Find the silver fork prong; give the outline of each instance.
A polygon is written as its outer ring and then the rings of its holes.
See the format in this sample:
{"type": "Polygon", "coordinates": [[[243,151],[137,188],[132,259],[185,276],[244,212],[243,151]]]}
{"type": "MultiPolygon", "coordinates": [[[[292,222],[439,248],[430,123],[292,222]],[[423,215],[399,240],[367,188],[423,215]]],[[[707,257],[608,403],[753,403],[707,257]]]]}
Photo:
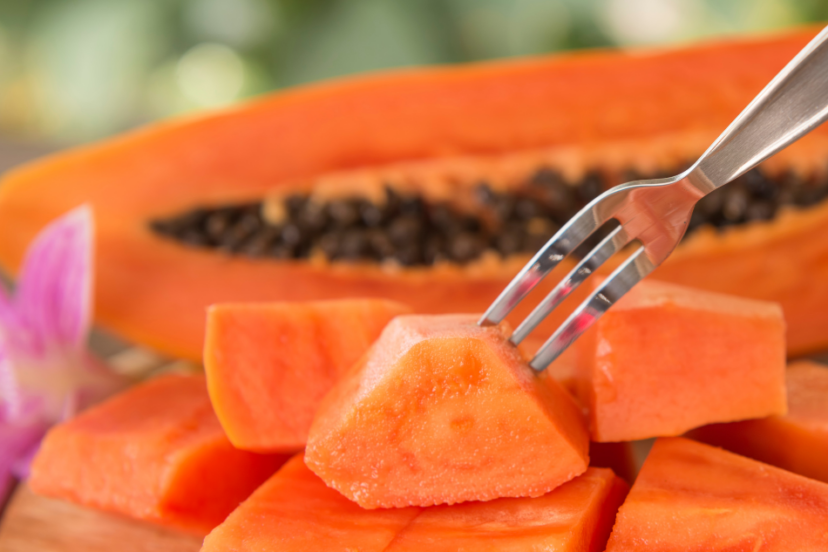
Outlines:
{"type": "Polygon", "coordinates": [[[506,287],[487,310],[479,322],[480,325],[499,324],[527,294],[552,270],[606,220],[596,219],[594,205],[601,200],[602,196],[595,200],[569,221],[553,236],[506,287]]]}
{"type": "Polygon", "coordinates": [[[613,255],[632,240],[622,226],[618,226],[585,256],[556,286],[520,324],[512,334],[510,341],[516,345],[523,341],[527,335],[533,331],[539,323],[596,270],[613,255]]]}
{"type": "Polygon", "coordinates": [[[644,245],[640,247],[616,269],[567,319],[544,344],[530,362],[530,366],[537,371],[542,371],[552,362],[573,342],[598,320],[604,313],[642,279],[652,271],[655,267],[648,257],[644,245]]]}

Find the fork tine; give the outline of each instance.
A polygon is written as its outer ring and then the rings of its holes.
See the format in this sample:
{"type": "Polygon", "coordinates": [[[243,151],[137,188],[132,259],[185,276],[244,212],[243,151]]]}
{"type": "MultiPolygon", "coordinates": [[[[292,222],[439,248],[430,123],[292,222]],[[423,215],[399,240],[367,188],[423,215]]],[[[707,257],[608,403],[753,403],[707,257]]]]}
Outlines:
{"type": "Polygon", "coordinates": [[[614,304],[636,284],[654,269],[655,267],[646,254],[645,247],[641,246],[608,277],[596,291],[575,310],[540,349],[530,363],[531,367],[537,371],[542,371],[552,362],[614,304]]]}
{"type": "Polygon", "coordinates": [[[596,220],[595,210],[591,207],[597,203],[603,198],[599,197],[563,226],[541,249],[507,286],[490,306],[479,322],[480,325],[499,324],[525,296],[557,265],[595,230],[607,220],[596,220]]]}
{"type": "Polygon", "coordinates": [[[618,226],[595,247],[556,286],[539,304],[526,319],[524,319],[513,333],[510,341],[517,346],[538,324],[582,283],[590,275],[613,255],[626,245],[631,239],[622,226],[618,226]]]}

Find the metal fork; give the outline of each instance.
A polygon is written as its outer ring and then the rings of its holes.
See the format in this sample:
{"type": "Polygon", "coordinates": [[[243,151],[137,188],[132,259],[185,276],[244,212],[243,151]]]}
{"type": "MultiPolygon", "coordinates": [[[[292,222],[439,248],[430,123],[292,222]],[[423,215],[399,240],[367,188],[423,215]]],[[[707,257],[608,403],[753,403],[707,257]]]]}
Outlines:
{"type": "Polygon", "coordinates": [[[828,27],[826,27],[775,77],[689,169],[673,178],[635,181],[614,187],[593,200],[558,231],[509,284],[481,318],[479,325],[497,324],[560,262],[600,227],[613,218],[620,224],[581,260],[515,330],[510,340],[517,345],[576,288],[610,257],[635,239],[642,243],[566,320],[540,348],[529,364],[537,371],[543,370],[629,290],[665,260],[675,248],[685,233],[695,204],[704,196],[736,178],[815,128],[828,118],[828,27]]]}

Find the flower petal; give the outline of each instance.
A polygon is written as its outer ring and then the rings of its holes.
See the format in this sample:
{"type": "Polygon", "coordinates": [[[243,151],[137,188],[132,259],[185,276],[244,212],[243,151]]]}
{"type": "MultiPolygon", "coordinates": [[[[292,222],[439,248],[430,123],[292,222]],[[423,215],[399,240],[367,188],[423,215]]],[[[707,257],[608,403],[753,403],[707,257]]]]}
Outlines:
{"type": "Polygon", "coordinates": [[[6,494],[10,489],[12,481],[12,477],[18,470],[23,471],[28,469],[27,453],[37,446],[45,433],[47,428],[44,424],[35,422],[27,424],[5,424],[0,421],[0,503],[4,502],[6,494]]]}
{"type": "Polygon", "coordinates": [[[15,310],[20,321],[30,332],[32,345],[41,352],[54,343],[76,347],[83,347],[89,330],[91,313],[93,225],[91,209],[85,205],[73,210],[54,221],[41,231],[30,246],[26,255],[15,295],[15,310]]]}
{"type": "Polygon", "coordinates": [[[11,325],[15,323],[16,319],[16,315],[14,310],[14,306],[10,297],[4,287],[0,283],[0,325],[11,325]]]}

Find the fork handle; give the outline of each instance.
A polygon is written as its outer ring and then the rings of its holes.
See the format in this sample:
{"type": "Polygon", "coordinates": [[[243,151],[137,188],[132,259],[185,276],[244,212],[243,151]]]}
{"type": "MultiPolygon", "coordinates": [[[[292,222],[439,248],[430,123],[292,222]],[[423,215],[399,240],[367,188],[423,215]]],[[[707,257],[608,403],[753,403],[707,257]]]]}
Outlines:
{"type": "Polygon", "coordinates": [[[738,177],[769,157],[814,129],[828,118],[828,27],[826,27],[765,87],[710,147],[691,170],[688,176],[692,183],[706,194],[738,177]]]}

